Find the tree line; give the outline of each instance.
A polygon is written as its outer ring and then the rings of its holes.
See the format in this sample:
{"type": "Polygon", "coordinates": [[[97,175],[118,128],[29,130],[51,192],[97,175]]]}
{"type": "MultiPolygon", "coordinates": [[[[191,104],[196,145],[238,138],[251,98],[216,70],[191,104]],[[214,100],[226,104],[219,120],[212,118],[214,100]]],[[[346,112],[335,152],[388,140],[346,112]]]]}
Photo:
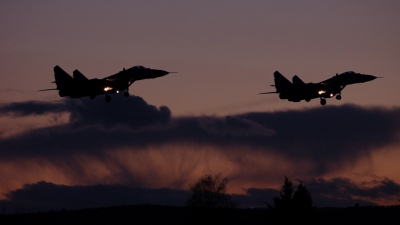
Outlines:
{"type": "MultiPolygon", "coordinates": [[[[316,206],[314,206],[310,191],[305,186],[301,181],[296,188],[291,180],[285,177],[284,182],[280,190],[279,195],[273,198],[273,205],[266,203],[268,217],[270,222],[284,224],[292,222],[305,222],[308,224],[312,224],[319,223],[316,214],[316,206]]],[[[191,208],[204,209],[232,209],[236,207],[236,203],[232,200],[230,195],[226,194],[228,180],[226,177],[222,179],[220,175],[213,176],[205,173],[190,189],[192,193],[186,205],[191,208]]]]}

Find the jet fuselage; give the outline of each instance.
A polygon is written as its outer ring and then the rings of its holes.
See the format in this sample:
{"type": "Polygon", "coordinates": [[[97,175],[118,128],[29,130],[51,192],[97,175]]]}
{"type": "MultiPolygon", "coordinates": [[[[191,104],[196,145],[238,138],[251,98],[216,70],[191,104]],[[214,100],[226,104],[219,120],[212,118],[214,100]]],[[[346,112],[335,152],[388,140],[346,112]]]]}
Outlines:
{"type": "Polygon", "coordinates": [[[340,74],[332,77],[324,81],[317,83],[304,83],[300,78],[295,75],[293,78],[293,83],[287,79],[277,71],[274,74],[275,85],[276,91],[272,92],[259,93],[262,94],[268,94],[275,93],[279,94],[279,99],[286,99],[293,102],[299,102],[302,100],[309,101],[315,98],[320,98],[322,106],[326,104],[326,98],[330,98],[335,96],[339,101],[341,98],[341,92],[347,85],[366,82],[371,81],[378,78],[372,75],[361,74],[351,71],[340,74]]]}
{"type": "Polygon", "coordinates": [[[88,96],[93,99],[98,95],[105,95],[108,103],[111,99],[110,94],[118,93],[125,90],[124,96],[129,96],[128,90],[130,85],[137,80],[151,79],[167,75],[169,72],[163,70],[151,69],[140,66],[135,66],[128,69],[124,69],[116,74],[100,79],[88,79],[81,73],[77,70],[74,71],[72,77],[58,66],[54,66],[54,70],[55,82],[58,88],[54,89],[50,89],[42,90],[40,91],[53,90],[58,90],[61,97],[79,98],[88,96]]]}

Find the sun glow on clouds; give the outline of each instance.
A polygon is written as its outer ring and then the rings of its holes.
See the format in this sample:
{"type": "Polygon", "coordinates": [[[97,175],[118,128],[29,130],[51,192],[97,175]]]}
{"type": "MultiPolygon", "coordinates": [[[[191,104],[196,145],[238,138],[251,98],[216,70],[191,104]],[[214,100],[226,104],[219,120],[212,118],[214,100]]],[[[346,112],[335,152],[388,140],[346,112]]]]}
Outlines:
{"type": "Polygon", "coordinates": [[[400,160],[400,150],[399,146],[395,146],[391,147],[385,148],[375,152],[372,156],[373,162],[372,167],[376,174],[383,174],[388,177],[397,181],[400,182],[399,164],[400,160]]]}
{"type": "MultiPolygon", "coordinates": [[[[101,158],[95,156],[75,154],[68,159],[53,159],[52,161],[39,158],[21,160],[14,162],[1,162],[0,176],[3,178],[0,192],[4,193],[21,187],[26,183],[35,183],[43,180],[57,184],[74,185],[115,184],[115,183],[154,188],[166,187],[185,190],[205,173],[222,175],[230,178],[229,193],[244,193],[244,189],[255,187],[261,188],[270,186],[268,177],[282,170],[290,170],[285,160],[266,154],[260,154],[240,156],[234,149],[227,151],[220,151],[211,146],[184,146],[173,145],[154,149],[130,149],[110,150],[101,158]]],[[[280,182],[282,176],[276,176],[280,182]]]]}
{"type": "MultiPolygon", "coordinates": [[[[249,154],[241,155],[241,152],[234,149],[222,151],[211,146],[172,145],[154,149],[128,149],[110,150],[101,158],[95,156],[74,154],[68,159],[49,160],[38,158],[5,162],[1,160],[0,169],[0,174],[2,181],[0,193],[4,194],[21,187],[27,183],[35,183],[43,180],[56,184],[70,185],[121,184],[153,188],[165,187],[188,190],[190,185],[194,183],[203,173],[220,174],[229,178],[228,192],[232,194],[246,194],[246,190],[250,188],[270,188],[279,189],[284,175],[307,182],[312,177],[308,174],[314,170],[311,162],[304,162],[291,163],[286,159],[278,155],[259,152],[255,154],[249,154]]],[[[384,205],[399,204],[398,198],[391,200],[385,196],[370,197],[362,194],[351,193],[351,188],[372,189],[380,185],[377,181],[384,179],[370,174],[371,168],[361,160],[354,168],[344,168],[340,173],[328,174],[319,178],[323,178],[326,182],[337,179],[336,176],[352,182],[345,185],[351,187],[349,193],[341,197],[335,193],[321,193],[320,196],[329,197],[333,199],[349,200],[349,198],[374,202],[384,205]]],[[[395,161],[400,159],[397,154],[397,159],[392,159],[395,161]]],[[[380,172],[387,173],[387,169],[380,172]]]]}
{"type": "Polygon", "coordinates": [[[65,184],[72,185],[70,175],[63,170],[63,166],[60,164],[55,164],[42,159],[32,159],[28,160],[16,160],[10,161],[0,160],[0,175],[1,179],[0,188],[0,199],[4,199],[7,197],[4,195],[13,190],[20,188],[25,184],[30,183],[35,183],[42,180],[47,180],[57,184],[65,184]]]}
{"type": "Polygon", "coordinates": [[[260,151],[255,154],[245,154],[234,148],[222,151],[212,146],[171,145],[162,147],[149,149],[120,149],[107,151],[103,157],[76,153],[67,158],[62,158],[49,160],[37,158],[1,163],[0,175],[3,179],[1,193],[6,193],[28,183],[35,183],[43,180],[57,184],[72,185],[120,184],[153,188],[160,188],[164,187],[188,190],[191,184],[204,174],[219,174],[230,179],[228,193],[245,194],[248,188],[278,188],[281,183],[282,178],[285,174],[291,177],[306,177],[309,172],[313,170],[311,164],[306,162],[290,163],[283,157],[269,153],[264,153],[260,151]],[[295,167],[302,168],[296,171],[295,167]]]}
{"type": "Polygon", "coordinates": [[[395,173],[397,166],[395,162],[400,158],[396,151],[399,145],[399,109],[367,109],[351,105],[279,112],[253,113],[221,117],[206,116],[171,118],[171,111],[165,106],[158,108],[148,104],[140,97],[132,96],[128,98],[117,97],[107,106],[103,100],[67,100],[56,103],[32,102],[11,104],[0,107],[0,118],[5,124],[9,118],[13,121],[21,118],[35,125],[26,130],[27,126],[21,125],[21,130],[13,134],[4,135],[0,140],[0,193],[6,194],[25,185],[43,181],[71,186],[82,185],[88,186],[100,184],[106,185],[119,184],[147,188],[168,188],[186,190],[204,174],[218,174],[229,179],[228,193],[249,195],[249,190],[279,189],[285,175],[294,180],[302,180],[316,196],[324,197],[356,199],[385,204],[400,188],[397,184],[400,179],[395,173]]]}
{"type": "Polygon", "coordinates": [[[19,133],[28,132],[36,129],[60,125],[68,123],[70,113],[51,113],[44,115],[36,115],[20,117],[6,116],[0,116],[0,138],[6,138],[10,137],[14,135],[18,135],[19,133]]]}

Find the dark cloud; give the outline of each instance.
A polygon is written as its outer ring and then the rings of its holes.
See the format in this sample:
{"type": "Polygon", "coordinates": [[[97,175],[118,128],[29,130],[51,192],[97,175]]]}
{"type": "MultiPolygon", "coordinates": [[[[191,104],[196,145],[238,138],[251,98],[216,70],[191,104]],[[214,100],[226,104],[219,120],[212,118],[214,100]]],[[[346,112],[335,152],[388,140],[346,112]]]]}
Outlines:
{"type": "Polygon", "coordinates": [[[245,118],[240,118],[231,116],[227,116],[223,119],[217,118],[199,118],[199,126],[203,129],[209,133],[221,136],[249,137],[256,136],[254,137],[263,136],[270,136],[276,133],[272,130],[255,122],[249,120],[245,118]]]}
{"type": "Polygon", "coordinates": [[[17,156],[22,158],[26,157],[39,156],[44,157],[58,155],[64,157],[65,153],[72,153],[78,151],[97,153],[101,155],[103,148],[108,149],[116,147],[127,146],[139,141],[142,135],[146,136],[147,133],[135,136],[135,130],[143,127],[166,123],[170,120],[171,112],[167,107],[163,106],[158,109],[154,106],[147,104],[142,98],[134,96],[127,98],[116,95],[109,104],[100,98],[92,100],[87,98],[77,99],[66,99],[62,102],[54,103],[33,102],[19,103],[13,103],[1,106],[0,110],[3,115],[19,116],[24,115],[34,115],[50,113],[70,113],[70,119],[67,124],[39,129],[6,139],[0,139],[0,155],[4,158],[17,156]]]}
{"type": "Polygon", "coordinates": [[[0,201],[0,207],[4,210],[6,209],[8,213],[13,213],[16,208],[26,212],[32,212],[67,209],[67,210],[87,208],[102,207],[122,205],[152,204],[161,205],[184,206],[190,195],[189,191],[177,190],[165,188],[153,189],[127,186],[125,185],[104,185],[82,186],[74,186],[58,185],[42,181],[37,183],[24,185],[22,189],[15,190],[7,194],[7,200],[0,201]]]}
{"type": "Polygon", "coordinates": [[[299,111],[292,111],[268,113],[249,113],[240,116],[273,129],[277,134],[265,141],[265,145],[285,155],[289,158],[306,159],[316,162],[321,162],[318,166],[318,170],[323,172],[330,167],[324,163],[339,163],[339,167],[343,163],[355,162],[360,157],[365,156],[369,156],[372,150],[393,144],[399,144],[398,134],[400,130],[400,108],[391,109],[377,108],[364,108],[352,105],[321,107],[299,111]]]}
{"type": "Polygon", "coordinates": [[[53,103],[47,102],[31,101],[27,101],[29,102],[20,102],[5,104],[0,105],[0,116],[8,115],[17,117],[20,116],[41,115],[51,113],[59,113],[66,112],[67,110],[67,105],[62,101],[57,102],[53,103]]]}
{"type": "Polygon", "coordinates": [[[59,112],[64,110],[72,115],[68,124],[38,129],[30,132],[0,140],[0,155],[4,158],[41,156],[45,157],[60,155],[64,153],[84,152],[100,156],[103,152],[118,148],[140,149],[151,146],[155,147],[173,144],[182,144],[214,146],[223,151],[234,148],[239,149],[244,148],[249,155],[248,150],[269,152],[281,155],[289,160],[296,161],[304,160],[314,163],[316,167],[314,175],[322,175],[330,170],[354,163],[361,157],[369,157],[372,150],[399,143],[398,136],[400,128],[400,109],[364,108],[352,105],[321,107],[298,111],[273,112],[261,113],[250,113],[222,118],[216,117],[186,117],[171,119],[171,111],[166,107],[157,108],[148,104],[140,97],[132,96],[128,98],[116,97],[108,104],[102,99],[68,99],[62,104],[58,103],[54,105],[42,103],[36,103],[29,102],[24,108],[22,103],[15,109],[9,105],[3,105],[1,109],[2,113],[17,112],[23,115],[29,115],[35,112],[59,112]],[[48,111],[43,110],[47,107],[48,111]]]}
{"type": "Polygon", "coordinates": [[[232,195],[232,200],[237,203],[237,206],[241,208],[266,208],[268,204],[273,205],[273,198],[277,196],[279,196],[279,191],[274,189],[265,189],[251,188],[247,190],[246,189],[246,194],[242,195],[236,194],[232,195]]]}
{"type": "MultiPolygon", "coordinates": [[[[395,200],[400,203],[400,185],[393,181],[387,178],[377,179],[372,180],[368,184],[364,183],[359,184],[347,178],[338,177],[328,180],[322,178],[306,180],[302,182],[311,193],[314,205],[318,207],[346,207],[353,206],[356,204],[363,206],[370,205],[374,206],[378,204],[374,201],[388,201],[392,202],[395,200]]],[[[239,207],[247,208],[248,207],[266,207],[268,204],[273,205],[273,198],[279,196],[279,191],[274,189],[265,189],[251,188],[247,190],[245,195],[233,195],[232,199],[237,202],[239,207]]],[[[299,184],[294,181],[295,188],[299,184]]]]}
{"type": "Polygon", "coordinates": [[[135,128],[146,126],[158,122],[165,123],[170,119],[171,113],[168,107],[162,105],[158,110],[155,106],[147,104],[141,97],[133,96],[126,98],[119,95],[115,95],[110,103],[105,103],[104,99],[98,98],[92,100],[88,98],[76,99],[65,98],[61,101],[55,102],[44,102],[32,101],[6,104],[0,105],[0,115],[7,115],[16,117],[21,116],[40,115],[52,113],[71,113],[70,119],[70,123],[76,127],[80,127],[94,124],[98,125],[102,125],[106,127],[112,127],[118,125],[126,125],[135,128]]]}
{"type": "MultiPolygon", "coordinates": [[[[268,204],[272,206],[274,205],[273,198],[279,196],[279,190],[271,189],[264,189],[252,188],[247,190],[247,193],[244,195],[238,195],[236,194],[232,195],[232,200],[237,202],[239,208],[265,208],[268,204]]],[[[369,201],[358,199],[349,198],[345,198],[342,196],[334,194],[326,195],[317,194],[311,191],[311,196],[313,200],[313,204],[318,207],[346,207],[353,206],[357,203],[362,206],[369,205],[376,205],[376,203],[369,201]]],[[[307,184],[306,186],[307,189],[311,190],[307,184]]],[[[312,188],[316,188],[315,186],[312,188]]],[[[317,187],[322,188],[324,187],[317,187]]],[[[314,190],[320,190],[316,189],[314,190]]]]}
{"type": "Polygon", "coordinates": [[[315,203],[319,206],[331,206],[344,207],[358,203],[364,205],[375,205],[374,201],[381,201],[383,200],[396,201],[400,203],[400,185],[393,181],[387,178],[379,179],[375,179],[368,183],[358,184],[347,178],[339,178],[341,177],[327,180],[321,178],[317,179],[312,179],[305,182],[307,186],[312,192],[315,199],[315,203]]]}
{"type": "MultiPolygon", "coordinates": [[[[19,209],[25,212],[30,212],[56,210],[66,209],[70,210],[75,209],[127,205],[148,204],[163,205],[184,206],[189,198],[191,193],[190,191],[179,190],[167,188],[162,188],[154,189],[115,184],[111,185],[74,186],[58,185],[42,181],[37,183],[24,185],[23,188],[12,191],[6,194],[7,200],[0,201],[0,207],[10,213],[14,213],[14,209],[19,209]]],[[[377,199],[384,200],[390,200],[399,196],[400,190],[400,185],[386,178],[378,181],[372,181],[379,184],[377,186],[369,187],[365,187],[361,184],[357,184],[350,180],[345,178],[335,178],[330,180],[318,179],[314,179],[303,182],[306,187],[311,193],[314,204],[318,207],[344,207],[353,206],[358,203],[360,205],[377,205],[372,201],[377,199]]],[[[246,194],[232,194],[232,200],[237,203],[237,207],[244,208],[265,208],[268,204],[273,205],[273,198],[279,195],[279,191],[274,189],[265,189],[251,188],[246,190],[246,194]]]]}
{"type": "Polygon", "coordinates": [[[164,123],[170,120],[171,113],[168,107],[162,105],[158,110],[155,106],[147,104],[141,97],[133,96],[126,98],[119,95],[115,95],[110,103],[105,103],[103,98],[97,98],[93,100],[85,98],[81,99],[80,101],[68,99],[66,103],[68,110],[71,114],[70,121],[75,127],[80,127],[94,124],[98,125],[102,125],[108,128],[120,125],[125,125],[134,128],[138,128],[156,123],[164,123]]]}
{"type": "MultiPolygon", "coordinates": [[[[347,166],[355,164],[359,159],[370,156],[372,152],[378,149],[399,144],[400,108],[365,108],[352,105],[328,106],[294,111],[248,113],[223,117],[202,116],[173,118],[169,109],[164,106],[158,108],[148,104],[140,97],[133,96],[126,98],[116,95],[108,105],[102,98],[91,100],[87,98],[79,99],[68,99],[54,103],[33,102],[5,104],[0,107],[0,116],[19,116],[42,115],[50,113],[70,113],[69,123],[29,131],[0,139],[0,160],[9,162],[27,159],[32,159],[48,163],[68,174],[79,181],[89,180],[89,184],[97,182],[86,177],[84,164],[77,162],[75,156],[94,157],[98,162],[110,167],[112,172],[119,171],[114,175],[121,177],[122,183],[139,186],[143,184],[128,166],[109,157],[115,150],[122,149],[133,151],[145,150],[160,151],[166,146],[192,148],[196,151],[197,147],[209,147],[233,162],[234,166],[246,171],[232,175],[238,179],[249,178],[248,183],[254,180],[265,179],[266,167],[261,161],[252,161],[250,157],[266,156],[270,154],[272,158],[278,155],[290,168],[284,171],[296,170],[301,172],[303,163],[310,165],[303,173],[309,177],[321,177],[330,172],[340,170],[347,166]],[[244,160],[247,156],[250,160],[244,160]]],[[[398,193],[398,185],[390,180],[377,181],[375,188],[363,189],[349,180],[339,179],[329,181],[323,180],[312,180],[307,183],[315,195],[315,201],[318,206],[332,205],[337,206],[351,205],[355,202],[369,204],[373,201],[398,193]],[[331,197],[330,194],[342,198],[331,197]]],[[[255,206],[265,203],[268,199],[259,200],[261,195],[271,196],[275,190],[248,189],[247,196],[233,196],[242,201],[242,206],[255,206]]],[[[196,163],[196,160],[189,160],[192,154],[180,154],[177,163],[189,162],[196,163]]],[[[17,198],[14,192],[10,198],[17,198]]],[[[181,167],[178,172],[185,173],[181,167]]]]}

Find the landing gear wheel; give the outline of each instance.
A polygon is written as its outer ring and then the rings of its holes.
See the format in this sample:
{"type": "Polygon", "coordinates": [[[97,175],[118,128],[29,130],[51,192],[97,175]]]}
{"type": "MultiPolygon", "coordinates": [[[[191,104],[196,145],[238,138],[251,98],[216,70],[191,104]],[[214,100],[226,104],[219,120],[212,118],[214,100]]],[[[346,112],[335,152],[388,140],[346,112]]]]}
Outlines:
{"type": "Polygon", "coordinates": [[[129,92],[124,92],[124,94],[123,94],[125,97],[129,97],[129,92]]]}
{"type": "Polygon", "coordinates": [[[306,102],[310,102],[311,99],[305,99],[306,102]]]}
{"type": "Polygon", "coordinates": [[[110,102],[111,101],[111,97],[109,96],[105,96],[105,100],[106,102],[110,102]]]}
{"type": "Polygon", "coordinates": [[[336,98],[337,100],[341,100],[342,96],[341,98],[341,95],[337,95],[336,98]]]}
{"type": "Polygon", "coordinates": [[[321,99],[320,103],[321,105],[325,105],[326,103],[326,99],[321,99]]]}
{"type": "Polygon", "coordinates": [[[89,95],[90,99],[94,99],[95,97],[95,95],[91,95],[90,97],[89,95]]]}

